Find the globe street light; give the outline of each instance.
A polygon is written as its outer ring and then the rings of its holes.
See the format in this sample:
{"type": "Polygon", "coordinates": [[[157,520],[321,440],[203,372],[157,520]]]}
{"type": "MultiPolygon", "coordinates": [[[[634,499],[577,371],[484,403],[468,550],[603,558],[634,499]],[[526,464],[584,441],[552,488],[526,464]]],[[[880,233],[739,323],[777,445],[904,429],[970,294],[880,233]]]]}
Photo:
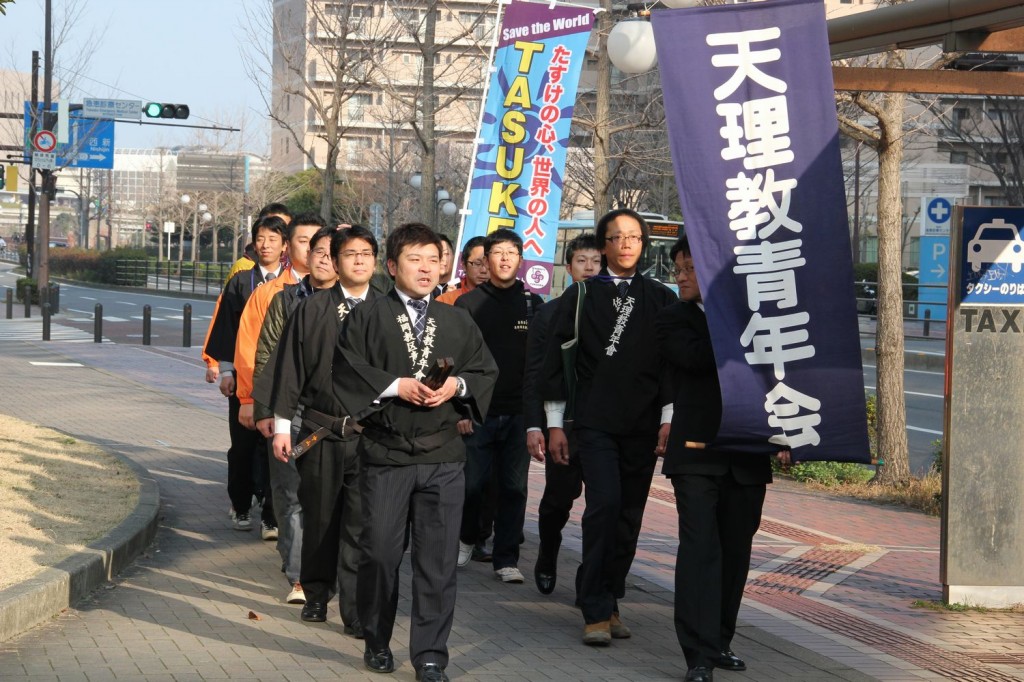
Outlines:
{"type": "MultiPolygon", "coordinates": [[[[634,12],[629,19],[617,23],[608,34],[607,41],[608,56],[617,69],[625,73],[636,74],[651,70],[657,63],[657,56],[652,27],[646,16],[650,13],[646,10],[639,16],[634,12]]],[[[661,4],[671,9],[690,8],[700,5],[700,0],[661,0],[661,4]]],[[[655,3],[644,3],[645,6],[655,3]]]]}
{"type": "MultiPolygon", "coordinates": [[[[199,222],[201,219],[204,225],[212,221],[213,217],[211,213],[207,210],[207,205],[200,202],[193,213],[193,225],[191,255],[191,262],[196,262],[197,244],[199,240],[199,222]]],[[[182,259],[182,255],[184,234],[182,229],[181,241],[179,243],[179,263],[182,259]]],[[[181,200],[183,205],[188,205],[191,201],[191,196],[187,194],[183,194],[181,200]]]]}

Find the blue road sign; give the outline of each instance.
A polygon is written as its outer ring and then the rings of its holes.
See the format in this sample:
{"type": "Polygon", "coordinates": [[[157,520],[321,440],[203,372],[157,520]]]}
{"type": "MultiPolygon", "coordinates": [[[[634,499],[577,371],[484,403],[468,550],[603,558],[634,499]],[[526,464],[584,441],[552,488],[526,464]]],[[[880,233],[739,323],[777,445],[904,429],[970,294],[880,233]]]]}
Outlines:
{"type": "MultiPolygon", "coordinates": [[[[80,113],[72,111],[70,116],[69,143],[57,145],[57,167],[113,169],[114,153],[114,121],[99,121],[81,117],[80,113]]],[[[31,130],[31,103],[25,101],[25,136],[26,162],[31,151],[31,142],[28,138],[31,130]]],[[[51,111],[57,111],[57,103],[51,103],[51,111]]],[[[42,113],[42,103],[37,110],[42,113]]],[[[41,125],[36,129],[42,129],[41,125]]]]}
{"type": "Polygon", "coordinates": [[[920,255],[918,279],[920,286],[918,299],[921,304],[919,308],[919,315],[924,316],[925,310],[930,311],[931,320],[946,320],[946,311],[950,236],[921,236],[920,241],[920,255]]]}
{"type": "Polygon", "coordinates": [[[1024,304],[1024,240],[1019,232],[1024,223],[1024,208],[990,207],[964,208],[962,239],[961,278],[959,289],[961,302],[965,304],[1024,304]]]}

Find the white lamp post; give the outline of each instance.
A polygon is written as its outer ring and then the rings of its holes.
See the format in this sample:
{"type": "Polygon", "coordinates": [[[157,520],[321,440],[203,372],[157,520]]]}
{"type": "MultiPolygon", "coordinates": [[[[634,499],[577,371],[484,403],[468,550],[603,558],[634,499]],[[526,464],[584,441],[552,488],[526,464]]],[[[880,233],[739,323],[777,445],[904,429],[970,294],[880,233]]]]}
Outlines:
{"type": "MultiPolygon", "coordinates": [[[[212,221],[213,215],[209,212],[206,204],[200,202],[193,213],[193,228],[191,254],[191,261],[196,262],[197,245],[199,238],[198,230],[200,219],[204,225],[212,221]]],[[[182,204],[187,206],[191,201],[191,196],[185,193],[181,198],[182,204]]],[[[179,262],[181,259],[183,246],[184,234],[182,229],[181,239],[179,246],[179,262]]]]}

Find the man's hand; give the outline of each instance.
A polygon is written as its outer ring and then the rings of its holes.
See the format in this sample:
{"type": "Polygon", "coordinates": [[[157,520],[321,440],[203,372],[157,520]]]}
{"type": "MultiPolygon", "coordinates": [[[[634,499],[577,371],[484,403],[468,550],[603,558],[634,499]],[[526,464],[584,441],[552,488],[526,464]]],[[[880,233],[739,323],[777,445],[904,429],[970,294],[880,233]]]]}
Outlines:
{"type": "Polygon", "coordinates": [[[274,457],[278,460],[284,463],[288,463],[291,452],[292,446],[290,434],[274,434],[272,444],[274,457]]]}
{"type": "Polygon", "coordinates": [[[780,464],[784,466],[788,466],[792,463],[791,458],[791,450],[781,450],[775,454],[778,459],[780,464]]]}
{"type": "Polygon", "coordinates": [[[219,366],[211,366],[206,369],[205,378],[206,383],[216,383],[219,377],[219,366]]]}
{"type": "Polygon", "coordinates": [[[425,402],[425,406],[433,408],[438,406],[451,399],[456,395],[458,388],[458,383],[456,378],[452,377],[448,377],[442,387],[433,392],[433,395],[425,402]]]}
{"type": "Polygon", "coordinates": [[[532,458],[540,462],[544,462],[545,445],[543,432],[538,430],[530,430],[526,434],[527,449],[532,458]]]}
{"type": "Polygon", "coordinates": [[[233,373],[229,372],[220,377],[220,392],[226,397],[232,396],[235,392],[235,379],[233,373]]]}
{"type": "Polygon", "coordinates": [[[425,406],[427,400],[436,393],[419,381],[410,377],[399,379],[398,390],[398,397],[414,405],[425,406]]]}
{"type": "Polygon", "coordinates": [[[240,405],[238,420],[243,426],[250,430],[255,430],[255,424],[253,416],[253,404],[251,403],[240,405]]]}
{"type": "Polygon", "coordinates": [[[274,417],[264,418],[256,421],[255,424],[256,429],[267,439],[271,439],[274,435],[274,417]]]}
{"type": "Polygon", "coordinates": [[[655,454],[659,456],[663,456],[667,450],[667,446],[671,425],[670,423],[664,423],[659,428],[657,444],[655,450],[655,454]]]}
{"type": "Polygon", "coordinates": [[[472,420],[468,419],[462,419],[457,422],[456,426],[459,434],[464,436],[473,434],[473,427],[472,420]]]}
{"type": "Polygon", "coordinates": [[[549,428],[548,446],[548,450],[555,464],[568,465],[569,461],[569,447],[567,438],[563,429],[555,427],[549,428]]]}

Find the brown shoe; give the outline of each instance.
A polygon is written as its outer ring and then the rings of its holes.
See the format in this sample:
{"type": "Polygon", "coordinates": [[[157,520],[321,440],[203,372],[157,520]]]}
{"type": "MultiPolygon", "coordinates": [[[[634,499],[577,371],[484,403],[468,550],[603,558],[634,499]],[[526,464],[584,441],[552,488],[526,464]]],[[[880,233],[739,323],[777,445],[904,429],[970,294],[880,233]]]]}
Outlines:
{"type": "Polygon", "coordinates": [[[611,641],[610,621],[603,621],[597,623],[587,624],[585,625],[583,637],[583,643],[592,646],[608,646],[611,641]]]}
{"type": "Polygon", "coordinates": [[[610,636],[615,639],[626,639],[631,637],[631,629],[623,623],[618,612],[614,612],[611,617],[609,622],[610,626],[610,636]]]}

